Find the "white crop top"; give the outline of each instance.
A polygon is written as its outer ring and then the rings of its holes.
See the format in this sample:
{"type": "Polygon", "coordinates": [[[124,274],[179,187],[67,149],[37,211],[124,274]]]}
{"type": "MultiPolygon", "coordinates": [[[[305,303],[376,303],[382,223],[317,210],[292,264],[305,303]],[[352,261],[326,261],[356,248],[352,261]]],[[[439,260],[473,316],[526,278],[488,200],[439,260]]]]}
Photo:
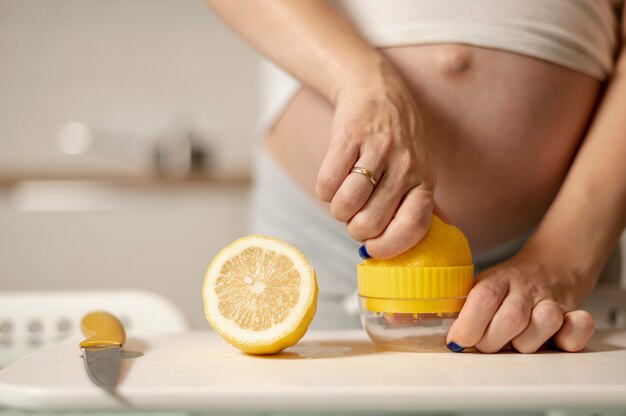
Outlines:
{"type": "MultiPolygon", "coordinates": [[[[458,43],[503,50],[542,59],[589,75],[599,80],[605,80],[612,70],[618,43],[619,14],[623,0],[336,0],[331,3],[350,20],[354,26],[371,45],[378,48],[439,43],[458,43]]],[[[290,76],[266,61],[262,67],[262,111],[261,128],[268,128],[298,89],[300,84],[290,76]]]]}

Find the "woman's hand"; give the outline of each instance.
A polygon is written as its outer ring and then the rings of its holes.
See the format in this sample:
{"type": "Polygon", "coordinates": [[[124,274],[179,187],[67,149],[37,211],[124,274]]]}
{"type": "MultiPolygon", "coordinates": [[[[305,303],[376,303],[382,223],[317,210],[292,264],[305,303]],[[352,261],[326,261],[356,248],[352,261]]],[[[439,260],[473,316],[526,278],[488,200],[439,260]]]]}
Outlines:
{"type": "Polygon", "coordinates": [[[328,2],[319,0],[277,0],[260,2],[204,0],[246,40],[289,73],[333,103],[335,110],[330,146],[319,172],[316,190],[322,201],[330,202],[332,215],[347,224],[350,235],[357,240],[366,242],[360,253],[384,259],[399,254],[417,243],[425,234],[429,226],[433,208],[434,172],[424,145],[422,122],[411,94],[387,61],[355,30],[350,21],[328,2]],[[367,169],[379,180],[376,188],[365,175],[349,172],[356,166],[367,169]]]}
{"type": "Polygon", "coordinates": [[[361,250],[361,255],[379,258],[387,258],[400,254],[414,245],[424,236],[429,226],[433,208],[434,172],[424,144],[422,120],[411,95],[397,75],[384,63],[382,71],[371,80],[342,88],[337,96],[330,144],[318,175],[317,192],[321,200],[330,203],[330,211],[336,219],[347,224],[348,232],[354,239],[365,243],[361,250]],[[369,170],[379,182],[376,186],[364,175],[349,172],[356,166],[369,170]]]}
{"type": "Polygon", "coordinates": [[[594,333],[594,319],[587,311],[575,310],[585,295],[581,278],[564,267],[549,266],[523,251],[501,264],[484,271],[478,277],[477,282],[471,291],[459,316],[452,326],[447,337],[448,347],[453,351],[458,352],[467,347],[475,347],[480,351],[487,353],[496,353],[509,343],[518,351],[524,353],[533,353],[552,338],[557,347],[564,351],[575,352],[583,349],[594,333]]]}

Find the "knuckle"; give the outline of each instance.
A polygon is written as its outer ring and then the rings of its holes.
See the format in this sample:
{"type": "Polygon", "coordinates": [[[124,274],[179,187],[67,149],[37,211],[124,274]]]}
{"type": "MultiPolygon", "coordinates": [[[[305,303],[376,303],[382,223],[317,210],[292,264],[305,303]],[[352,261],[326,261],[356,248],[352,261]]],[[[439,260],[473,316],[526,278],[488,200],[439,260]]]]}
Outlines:
{"type": "Polygon", "coordinates": [[[426,234],[430,226],[430,215],[414,215],[409,217],[409,222],[406,226],[410,227],[411,231],[417,234],[420,240],[426,234]]]}
{"type": "MultiPolygon", "coordinates": [[[[360,230],[356,229],[355,230],[352,226],[348,225],[347,229],[348,233],[353,240],[359,241],[363,241],[367,239],[367,238],[360,230]]],[[[371,253],[371,248],[367,251],[371,253]]]]}
{"type": "Polygon", "coordinates": [[[558,333],[557,336],[558,345],[562,349],[569,352],[577,352],[583,349],[594,334],[595,330],[594,326],[595,324],[593,316],[585,311],[580,310],[571,312],[569,316],[569,321],[571,322],[565,324],[569,328],[563,333],[558,333]]]}
{"type": "Polygon", "coordinates": [[[352,196],[346,195],[346,193],[339,191],[332,200],[329,208],[332,216],[338,220],[345,223],[349,221],[362,206],[363,193],[358,191],[354,192],[352,196]]]}
{"type": "Polygon", "coordinates": [[[381,233],[384,226],[381,216],[373,215],[369,213],[357,213],[350,222],[349,226],[351,231],[364,238],[367,238],[376,236],[381,233]]]}
{"type": "Polygon", "coordinates": [[[492,305],[497,302],[500,296],[500,291],[496,288],[491,285],[487,284],[479,284],[472,289],[467,297],[472,297],[476,302],[482,305],[492,305]]]}
{"type": "Polygon", "coordinates": [[[365,140],[371,133],[370,129],[363,125],[359,123],[354,123],[343,128],[342,133],[337,141],[339,145],[340,145],[346,141],[349,141],[356,144],[362,144],[365,140]]]}
{"type": "Polygon", "coordinates": [[[414,157],[408,150],[399,155],[396,164],[399,173],[402,177],[411,179],[415,176],[417,169],[417,163],[414,157]]]}
{"type": "Polygon", "coordinates": [[[393,142],[390,138],[386,137],[384,139],[379,141],[377,150],[380,156],[386,157],[392,154],[393,150],[394,147],[393,142]]]}
{"type": "Polygon", "coordinates": [[[533,319],[538,322],[544,327],[556,329],[560,328],[563,322],[563,314],[557,306],[541,303],[537,305],[533,311],[533,319]]]}
{"type": "Polygon", "coordinates": [[[585,311],[581,311],[577,314],[578,324],[581,331],[590,336],[593,334],[595,326],[595,321],[592,315],[585,311]]]}
{"type": "Polygon", "coordinates": [[[510,305],[505,309],[501,311],[503,321],[507,323],[511,327],[517,329],[524,328],[527,326],[529,318],[524,312],[523,308],[519,305],[510,305]]]}

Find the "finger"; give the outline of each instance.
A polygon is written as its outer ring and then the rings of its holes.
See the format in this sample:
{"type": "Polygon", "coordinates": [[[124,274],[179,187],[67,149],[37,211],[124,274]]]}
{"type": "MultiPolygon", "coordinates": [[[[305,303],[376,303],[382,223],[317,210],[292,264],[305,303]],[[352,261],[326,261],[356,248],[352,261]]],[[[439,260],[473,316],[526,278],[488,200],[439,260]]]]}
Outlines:
{"type": "MultiPolygon", "coordinates": [[[[417,187],[421,190],[428,191],[429,213],[427,223],[429,223],[432,210],[432,187],[425,183],[417,186],[420,182],[420,173],[411,157],[398,157],[392,165],[388,166],[384,175],[365,206],[356,214],[348,224],[348,232],[354,239],[362,241],[378,237],[389,225],[406,195],[412,188],[417,187]]],[[[413,239],[416,243],[423,235],[413,239]]]]}
{"type": "Polygon", "coordinates": [[[491,320],[481,339],[475,346],[480,351],[486,353],[494,353],[500,351],[507,344],[518,335],[525,330],[529,323],[533,305],[531,298],[527,296],[515,293],[509,293],[505,298],[491,320]]]}
{"type": "Polygon", "coordinates": [[[564,321],[561,328],[554,337],[555,344],[560,349],[569,352],[577,352],[583,349],[587,344],[595,332],[594,325],[594,319],[592,315],[586,311],[582,310],[577,310],[568,312],[564,315],[564,321]]]}
{"type": "MultiPolygon", "coordinates": [[[[365,175],[357,173],[349,173],[331,200],[330,211],[334,218],[342,222],[347,223],[351,220],[353,216],[363,208],[374,191],[374,185],[365,175]]],[[[367,169],[373,174],[375,178],[380,179],[382,175],[382,164],[380,158],[371,153],[360,157],[355,166],[361,167],[367,169]]]]}
{"type": "Polygon", "coordinates": [[[433,213],[439,217],[442,221],[448,224],[451,224],[451,222],[448,217],[445,213],[439,206],[438,204],[434,203],[433,208],[433,213]]]}
{"type": "Polygon", "coordinates": [[[358,241],[362,241],[379,236],[387,227],[390,223],[399,206],[405,191],[394,182],[391,176],[385,175],[381,180],[365,205],[359,212],[354,215],[347,225],[347,230],[353,239],[358,241]]]}
{"type": "Polygon", "coordinates": [[[549,300],[545,300],[536,304],[532,311],[529,324],[520,334],[513,339],[512,344],[515,349],[522,353],[534,353],[560,329],[564,321],[564,310],[558,303],[549,300]]]}
{"type": "Polygon", "coordinates": [[[472,288],[458,317],[452,325],[447,336],[447,340],[448,348],[455,352],[461,352],[464,348],[476,345],[482,338],[490,322],[507,294],[509,288],[506,280],[502,279],[500,280],[487,278],[483,278],[472,288]]]}
{"type": "Polygon", "coordinates": [[[382,234],[374,238],[368,239],[365,243],[366,249],[370,256],[377,258],[389,258],[399,254],[411,248],[421,240],[428,230],[432,216],[432,194],[418,187],[409,191],[398,209],[395,216],[391,221],[382,234]]]}
{"type": "Polygon", "coordinates": [[[324,202],[331,202],[335,194],[348,175],[351,169],[355,164],[359,156],[359,146],[354,140],[333,140],[329,146],[328,150],[319,171],[316,184],[316,192],[319,198],[324,202]]]}

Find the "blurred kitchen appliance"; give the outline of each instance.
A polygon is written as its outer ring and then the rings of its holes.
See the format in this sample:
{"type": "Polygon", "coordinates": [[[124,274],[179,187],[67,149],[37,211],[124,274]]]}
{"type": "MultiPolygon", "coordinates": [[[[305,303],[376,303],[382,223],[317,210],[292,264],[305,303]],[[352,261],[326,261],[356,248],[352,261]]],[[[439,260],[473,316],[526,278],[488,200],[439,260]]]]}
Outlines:
{"type": "Polygon", "coordinates": [[[88,157],[100,157],[137,165],[146,166],[155,171],[159,176],[179,179],[194,174],[207,174],[210,168],[211,154],[209,146],[196,129],[192,128],[190,123],[181,121],[175,122],[149,137],[138,137],[128,134],[90,125],[82,122],[72,121],[64,124],[58,129],[56,147],[59,152],[66,155],[88,157]]]}

